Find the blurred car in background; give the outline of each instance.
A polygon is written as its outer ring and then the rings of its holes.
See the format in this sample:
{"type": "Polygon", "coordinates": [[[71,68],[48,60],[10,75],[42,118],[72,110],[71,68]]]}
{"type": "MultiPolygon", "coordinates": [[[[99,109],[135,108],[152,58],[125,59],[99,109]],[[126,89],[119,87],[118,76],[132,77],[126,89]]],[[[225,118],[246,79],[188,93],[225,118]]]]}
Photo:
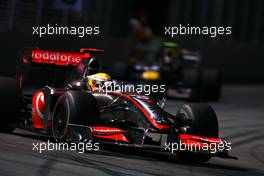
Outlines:
{"type": "Polygon", "coordinates": [[[201,64],[201,60],[200,53],[196,51],[192,51],[185,49],[179,47],[177,43],[173,42],[163,42],[160,47],[158,51],[153,51],[155,52],[154,56],[153,56],[148,59],[142,59],[140,60],[132,58],[130,62],[118,61],[112,64],[111,68],[111,72],[114,77],[120,80],[130,81],[138,84],[142,83],[155,84],[166,84],[166,91],[165,96],[170,97],[190,100],[191,101],[217,101],[220,99],[221,95],[222,80],[220,71],[216,69],[203,68],[201,64]],[[135,62],[133,61],[138,60],[135,62]]]}

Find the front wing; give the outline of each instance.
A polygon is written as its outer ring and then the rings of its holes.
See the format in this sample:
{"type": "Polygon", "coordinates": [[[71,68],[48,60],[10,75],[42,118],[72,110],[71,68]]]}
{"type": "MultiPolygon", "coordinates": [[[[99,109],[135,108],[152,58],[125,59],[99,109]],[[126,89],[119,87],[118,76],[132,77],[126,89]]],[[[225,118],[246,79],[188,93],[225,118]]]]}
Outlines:
{"type": "Polygon", "coordinates": [[[175,153],[185,152],[198,153],[225,158],[238,159],[229,155],[228,152],[231,148],[231,143],[225,140],[218,138],[210,138],[201,136],[186,134],[178,134],[175,132],[169,132],[163,134],[149,131],[142,128],[132,128],[128,130],[124,130],[116,127],[100,126],[96,126],[90,127],[79,125],[70,124],[69,127],[68,137],[67,140],[72,142],[89,141],[96,141],[103,145],[103,144],[123,146],[144,148],[153,149],[157,150],[158,147],[160,151],[162,151],[174,154],[175,153]]]}

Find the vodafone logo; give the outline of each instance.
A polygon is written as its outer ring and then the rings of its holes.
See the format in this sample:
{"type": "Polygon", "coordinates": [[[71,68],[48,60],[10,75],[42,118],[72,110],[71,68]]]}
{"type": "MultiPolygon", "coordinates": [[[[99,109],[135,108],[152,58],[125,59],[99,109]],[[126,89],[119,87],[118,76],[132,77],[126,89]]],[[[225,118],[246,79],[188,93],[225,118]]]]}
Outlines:
{"type": "MultiPolygon", "coordinates": [[[[57,65],[70,65],[77,66],[84,56],[85,55],[78,53],[60,52],[51,51],[41,50],[33,50],[32,53],[32,61],[36,63],[54,63],[57,65]]],[[[87,55],[85,56],[86,58],[87,56],[87,55]]]]}

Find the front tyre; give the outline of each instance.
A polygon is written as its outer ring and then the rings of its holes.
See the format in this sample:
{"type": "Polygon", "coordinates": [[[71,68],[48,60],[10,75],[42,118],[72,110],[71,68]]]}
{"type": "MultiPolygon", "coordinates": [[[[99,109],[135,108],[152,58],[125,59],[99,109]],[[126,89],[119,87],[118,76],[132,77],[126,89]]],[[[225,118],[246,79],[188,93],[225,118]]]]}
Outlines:
{"type": "MultiPolygon", "coordinates": [[[[188,124],[189,128],[185,134],[189,134],[201,136],[212,138],[218,138],[219,132],[218,121],[215,113],[211,106],[204,104],[196,103],[198,104],[187,104],[182,107],[178,112],[176,116],[182,120],[184,124],[188,124]]],[[[189,152],[180,152],[182,153],[178,153],[178,157],[182,162],[187,163],[194,163],[205,162],[211,159],[211,155],[203,154],[197,154],[189,152]]]]}
{"type": "Polygon", "coordinates": [[[88,126],[91,125],[99,123],[99,110],[97,106],[97,103],[95,99],[92,94],[84,92],[76,91],[66,91],[59,99],[56,104],[55,107],[53,115],[53,119],[52,130],[55,140],[60,141],[65,141],[67,137],[69,124],[80,125],[88,126]]]}

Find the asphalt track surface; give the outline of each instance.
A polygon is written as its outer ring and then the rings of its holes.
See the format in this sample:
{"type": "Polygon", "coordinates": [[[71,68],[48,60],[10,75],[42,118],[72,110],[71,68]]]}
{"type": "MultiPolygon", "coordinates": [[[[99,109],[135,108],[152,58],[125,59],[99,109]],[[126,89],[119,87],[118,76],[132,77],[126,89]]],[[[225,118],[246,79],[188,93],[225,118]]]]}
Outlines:
{"type": "MultiPolygon", "coordinates": [[[[79,154],[73,151],[47,151],[41,154],[32,150],[33,146],[32,142],[45,142],[46,139],[38,135],[21,130],[17,130],[11,134],[0,133],[0,176],[30,175],[43,176],[54,175],[58,176],[79,175],[94,175],[105,176],[114,175],[118,176],[125,175],[129,176],[166,175],[187,175],[185,176],[196,175],[200,176],[209,175],[251,176],[260,175],[264,176],[264,86],[225,86],[223,92],[223,99],[218,103],[210,103],[216,111],[219,119],[220,129],[220,136],[232,142],[232,148],[231,155],[237,156],[239,160],[232,160],[213,158],[209,162],[195,165],[187,165],[179,163],[175,158],[170,155],[165,155],[155,152],[137,151],[139,150],[123,151],[125,150],[116,151],[112,149],[102,150],[98,152],[79,154]]],[[[176,113],[176,107],[184,103],[176,101],[168,101],[166,107],[169,112],[176,113]]]]}

